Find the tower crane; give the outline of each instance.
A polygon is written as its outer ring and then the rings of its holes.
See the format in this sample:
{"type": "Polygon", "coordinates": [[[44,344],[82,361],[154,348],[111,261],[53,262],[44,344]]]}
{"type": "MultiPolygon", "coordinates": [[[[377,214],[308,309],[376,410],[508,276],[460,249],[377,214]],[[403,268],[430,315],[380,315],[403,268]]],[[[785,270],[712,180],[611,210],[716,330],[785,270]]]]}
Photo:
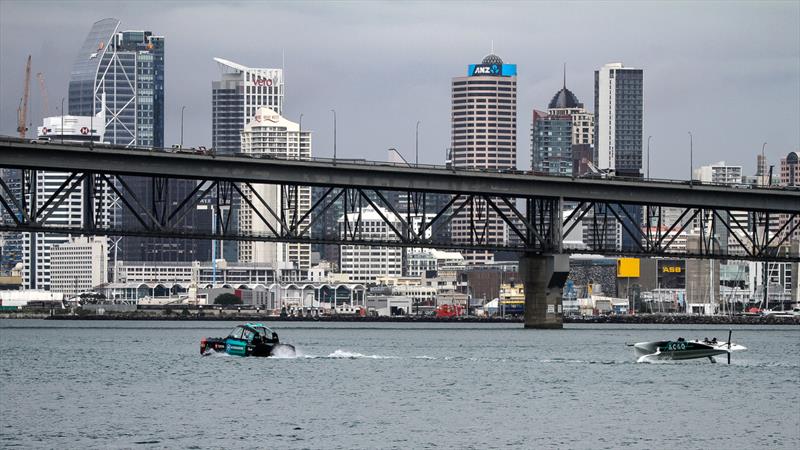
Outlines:
{"type": "Polygon", "coordinates": [[[18,111],[18,126],[17,131],[19,132],[20,138],[24,139],[28,129],[26,125],[27,121],[28,104],[31,67],[31,55],[29,55],[27,61],[25,73],[25,78],[24,91],[18,111]]]}
{"type": "Polygon", "coordinates": [[[43,106],[43,116],[45,117],[49,116],[49,101],[48,94],[46,89],[44,77],[43,73],[39,72],[36,76],[39,84],[40,92],[41,97],[43,106]]]}

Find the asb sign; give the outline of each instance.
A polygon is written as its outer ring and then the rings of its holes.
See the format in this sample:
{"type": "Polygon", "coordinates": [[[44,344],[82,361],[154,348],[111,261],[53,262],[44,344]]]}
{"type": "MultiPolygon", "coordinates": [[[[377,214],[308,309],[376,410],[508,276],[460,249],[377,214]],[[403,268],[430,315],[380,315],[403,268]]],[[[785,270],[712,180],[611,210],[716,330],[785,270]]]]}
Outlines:
{"type": "Polygon", "coordinates": [[[657,262],[657,279],[658,287],[668,289],[685,289],[686,285],[686,271],[685,260],[678,260],[664,259],[657,262]]]}
{"type": "Polygon", "coordinates": [[[469,65],[468,76],[516,76],[516,64],[473,64],[469,65]]]}

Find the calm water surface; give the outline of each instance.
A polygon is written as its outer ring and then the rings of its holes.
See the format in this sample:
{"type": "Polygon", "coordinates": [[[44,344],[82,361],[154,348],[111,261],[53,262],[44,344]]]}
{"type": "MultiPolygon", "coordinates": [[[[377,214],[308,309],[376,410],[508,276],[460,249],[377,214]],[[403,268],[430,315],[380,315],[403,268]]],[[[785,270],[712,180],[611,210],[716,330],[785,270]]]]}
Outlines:
{"type": "Polygon", "coordinates": [[[735,327],[734,340],[748,347],[748,351],[734,355],[732,364],[709,364],[707,360],[639,365],[626,342],[687,337],[727,337],[727,328],[692,326],[574,326],[558,331],[525,331],[519,324],[273,323],[283,342],[295,344],[302,356],[290,359],[199,356],[199,340],[205,336],[223,336],[237,324],[221,322],[70,322],[0,319],[0,448],[26,447],[181,448],[675,448],[717,449],[800,448],[800,327],[735,327]]]}

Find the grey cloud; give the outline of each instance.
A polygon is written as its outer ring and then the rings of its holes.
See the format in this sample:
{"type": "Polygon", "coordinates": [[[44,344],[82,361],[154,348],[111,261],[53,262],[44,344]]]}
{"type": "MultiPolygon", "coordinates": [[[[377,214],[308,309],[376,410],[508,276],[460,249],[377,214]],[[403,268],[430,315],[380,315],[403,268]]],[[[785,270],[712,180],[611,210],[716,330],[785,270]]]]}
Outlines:
{"type": "MultiPolygon", "coordinates": [[[[384,160],[387,147],[396,147],[408,158],[413,158],[415,122],[422,119],[420,144],[422,162],[441,163],[449,140],[450,77],[464,75],[467,64],[477,62],[488,52],[492,39],[497,54],[519,67],[518,160],[521,167],[529,165],[531,109],[544,108],[561,83],[561,64],[568,62],[567,84],[589,108],[593,108],[593,70],[613,60],[645,69],[645,136],[653,134],[653,175],[663,177],[685,177],[688,170],[688,129],[695,134],[695,161],[705,163],[724,159],[753,171],[755,154],[766,140],[771,162],[800,146],[800,4],[793,2],[638,2],[460,2],[391,2],[385,3],[335,2],[37,2],[5,1],[0,3],[0,133],[14,134],[17,104],[21,95],[24,58],[33,53],[34,70],[46,73],[52,114],[66,92],[69,71],[76,52],[93,21],[112,16],[121,19],[123,29],[149,29],[166,36],[167,143],[178,141],[181,105],[186,105],[186,143],[206,146],[210,140],[210,83],[219,72],[211,57],[220,56],[252,66],[279,67],[285,54],[286,116],[295,121],[303,113],[304,128],[314,130],[314,154],[324,157],[332,154],[332,107],[337,110],[340,155],[384,160]]],[[[35,125],[42,117],[37,87],[34,83],[31,104],[35,125]]]]}

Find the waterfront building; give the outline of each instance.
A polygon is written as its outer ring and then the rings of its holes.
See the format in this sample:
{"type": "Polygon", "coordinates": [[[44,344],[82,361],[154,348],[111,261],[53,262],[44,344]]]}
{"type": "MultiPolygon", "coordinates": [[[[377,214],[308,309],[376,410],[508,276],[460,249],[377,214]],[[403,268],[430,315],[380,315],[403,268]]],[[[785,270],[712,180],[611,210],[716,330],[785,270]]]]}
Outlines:
{"type": "MultiPolygon", "coordinates": [[[[505,64],[501,58],[491,53],[478,64],[470,65],[466,76],[454,77],[451,84],[451,150],[450,159],[452,167],[462,169],[486,169],[493,170],[516,169],[516,147],[517,73],[515,64],[505,64]]],[[[485,202],[476,201],[474,208],[468,207],[453,219],[451,230],[453,243],[468,243],[473,241],[491,243],[502,243],[504,232],[504,223],[485,202]],[[474,228],[470,223],[470,217],[474,217],[474,228]]],[[[471,251],[463,253],[466,260],[473,264],[493,261],[493,253],[488,251],[471,251]]]]}
{"type": "Polygon", "coordinates": [[[252,68],[221,58],[213,58],[220,68],[220,79],[212,81],[212,145],[217,154],[233,154],[241,151],[241,132],[256,114],[258,108],[265,107],[279,115],[283,114],[284,85],[282,69],[266,68],[252,68]]]}
{"type": "MultiPolygon", "coordinates": [[[[17,265],[21,263],[23,258],[22,249],[23,246],[22,233],[16,232],[0,232],[0,275],[10,273],[17,265]]],[[[0,168],[0,176],[7,186],[11,195],[15,198],[19,198],[21,191],[21,170],[17,169],[0,168]]],[[[11,223],[13,220],[4,207],[0,213],[0,220],[4,223],[11,223]]]]}
{"type": "Polygon", "coordinates": [[[408,252],[406,256],[407,276],[412,277],[423,277],[430,273],[435,273],[441,270],[451,270],[464,267],[464,258],[462,254],[458,252],[452,252],[433,249],[413,249],[408,252]]]}
{"type": "Polygon", "coordinates": [[[219,259],[215,264],[211,262],[179,262],[157,263],[120,261],[114,267],[114,278],[118,283],[178,284],[185,288],[196,279],[197,286],[204,287],[235,286],[254,284],[268,284],[286,282],[298,282],[306,279],[306,274],[289,263],[283,265],[234,263],[219,259]]]}
{"type": "MultiPolygon", "coordinates": [[[[349,276],[351,281],[362,283],[375,283],[379,277],[402,277],[403,265],[403,249],[398,247],[375,247],[359,245],[341,245],[340,250],[340,272],[349,276]]],[[[371,207],[362,208],[359,212],[349,213],[338,219],[340,235],[354,234],[358,223],[362,239],[369,240],[396,241],[397,237],[391,228],[400,229],[401,224],[394,214],[386,209],[381,209],[381,214],[390,219],[391,225],[383,220],[380,214],[371,207]]]]}
{"type": "MultiPolygon", "coordinates": [[[[298,124],[286,119],[267,107],[262,107],[257,110],[241,133],[241,153],[256,157],[263,157],[283,159],[307,160],[311,158],[311,132],[301,131],[298,124]]],[[[257,236],[270,234],[270,228],[277,231],[281,226],[277,218],[269,211],[288,211],[301,217],[307,213],[311,205],[311,187],[302,186],[295,189],[282,187],[278,185],[254,184],[255,193],[246,186],[241,186],[247,200],[241,203],[238,217],[239,232],[245,235],[257,236]],[[269,223],[264,223],[261,217],[266,218],[269,223]],[[269,210],[262,202],[269,204],[269,210]],[[255,206],[255,211],[249,205],[255,206]]],[[[239,261],[244,262],[256,262],[278,264],[292,261],[300,270],[308,270],[311,266],[311,246],[306,244],[247,241],[241,241],[239,245],[239,261]]],[[[311,219],[307,218],[301,226],[307,227],[311,219]]]]}
{"type": "MultiPolygon", "coordinates": [[[[62,192],[67,193],[63,201],[49,204],[48,209],[49,216],[47,220],[52,227],[79,228],[83,222],[84,210],[88,207],[84,193],[87,185],[65,172],[35,171],[36,195],[26,194],[25,202],[34,202],[41,207],[63,186],[62,192]]],[[[69,242],[72,236],[68,234],[38,233],[22,233],[22,238],[23,286],[27,289],[50,289],[51,279],[51,253],[53,246],[69,242]]],[[[37,128],[37,139],[44,141],[55,140],[72,143],[103,140],[105,128],[105,111],[102,107],[96,116],[91,117],[68,115],[43,118],[43,126],[37,128]]],[[[113,215],[110,207],[114,200],[113,192],[105,183],[101,183],[98,175],[94,175],[93,185],[102,187],[93,190],[92,202],[101,213],[93,218],[100,227],[107,227],[112,223],[113,215]]]]}
{"type": "Polygon", "coordinates": [[[594,163],[600,170],[614,170],[616,174],[631,177],[641,177],[642,161],[643,116],[643,69],[624,67],[622,63],[610,63],[595,71],[595,125],[594,132],[595,154],[594,163]]]}
{"type": "Polygon", "coordinates": [[[71,239],[67,242],[53,246],[50,252],[50,291],[59,292],[71,297],[88,291],[108,281],[108,256],[107,239],[103,237],[77,237],[71,239]]]}
{"type": "MultiPolygon", "coordinates": [[[[752,295],[754,300],[759,303],[762,308],[769,309],[781,309],[782,303],[784,308],[788,308],[797,303],[800,298],[800,275],[798,275],[798,263],[782,262],[754,262],[750,261],[748,270],[749,284],[752,288],[752,295]],[[766,296],[766,303],[763,302],[766,296]]],[[[795,241],[793,245],[795,252],[800,244],[795,241]]]]}
{"type": "Polygon", "coordinates": [[[188,289],[184,283],[159,283],[127,282],[125,283],[108,283],[94,289],[99,293],[103,294],[110,302],[146,305],[157,305],[178,307],[193,304],[205,305],[212,304],[217,296],[224,293],[234,294],[242,300],[242,307],[247,308],[271,310],[274,314],[284,309],[290,315],[309,315],[311,309],[329,309],[334,303],[338,306],[348,305],[351,309],[365,306],[366,289],[363,285],[355,283],[285,282],[236,284],[226,284],[218,287],[202,286],[198,289],[194,297],[187,295],[188,289]]]}

